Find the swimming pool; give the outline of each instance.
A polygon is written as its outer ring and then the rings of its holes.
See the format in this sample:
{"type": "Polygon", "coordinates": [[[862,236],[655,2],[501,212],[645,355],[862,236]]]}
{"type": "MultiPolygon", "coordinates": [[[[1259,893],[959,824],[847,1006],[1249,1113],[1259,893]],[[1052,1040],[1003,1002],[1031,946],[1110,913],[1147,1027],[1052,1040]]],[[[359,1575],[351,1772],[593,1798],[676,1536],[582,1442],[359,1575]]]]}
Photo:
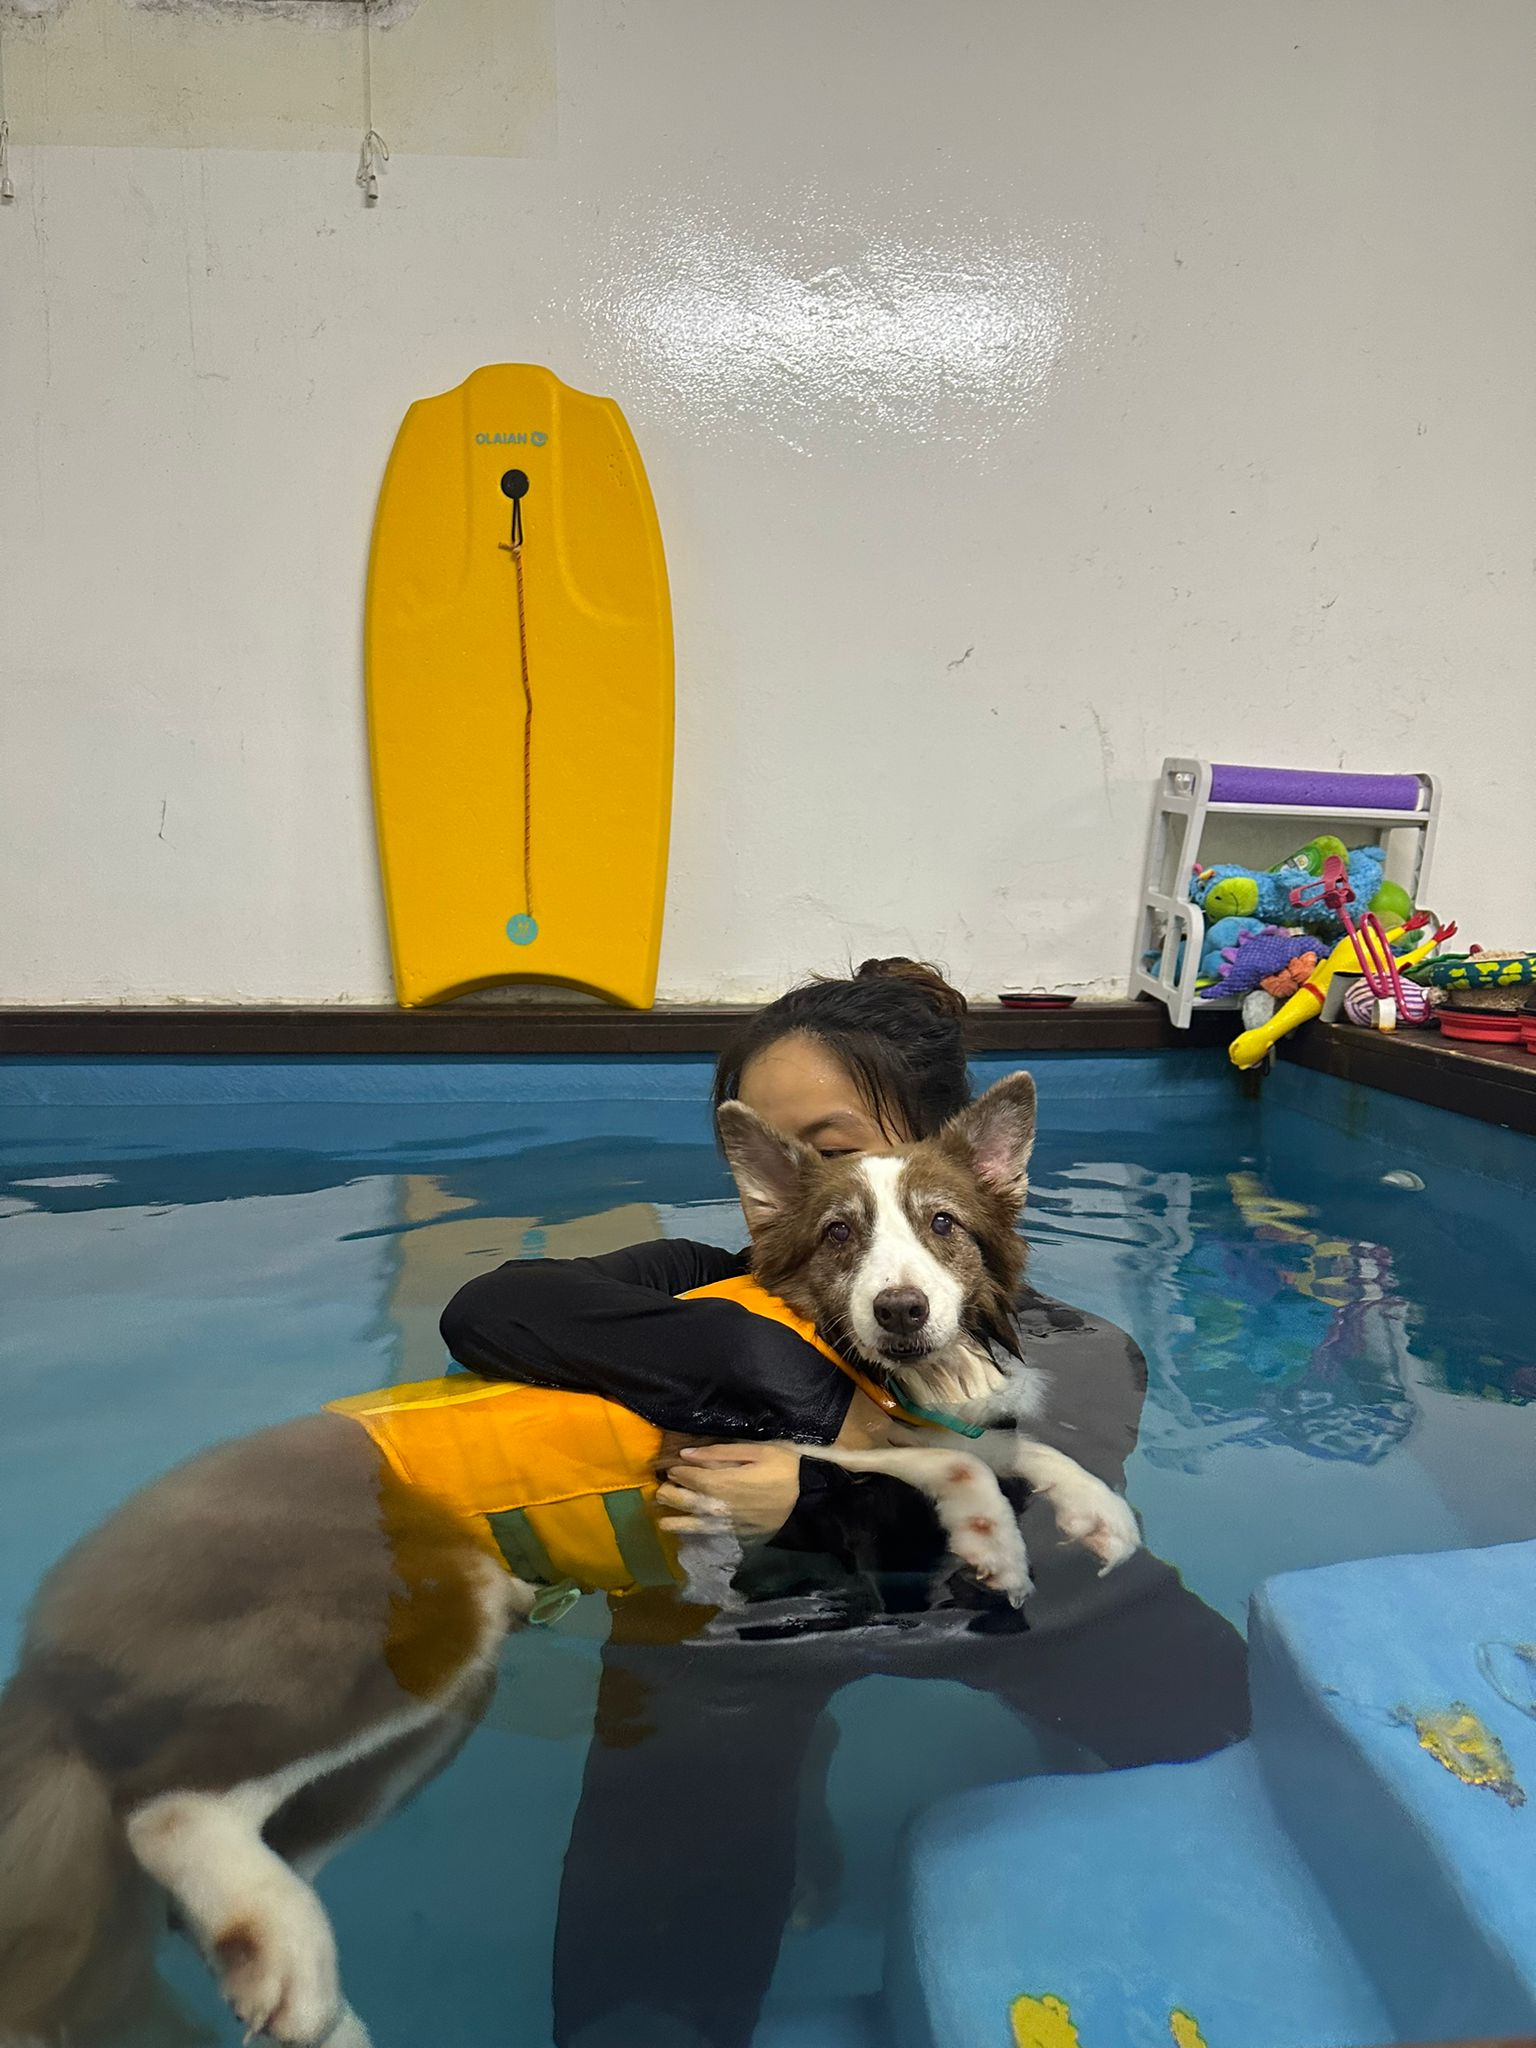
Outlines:
{"type": "MultiPolygon", "coordinates": [[[[708,1135],[705,1062],[525,1060],[0,1062],[0,1656],[8,1666],[22,1607],[41,1568],[124,1494],[194,1448],[362,1388],[440,1371],[437,1313],[462,1280],[507,1256],[582,1254],[665,1233],[739,1243],[741,1221],[708,1135]]],[[[1151,1546],[1233,1620],[1259,1579],[1300,1565],[1536,1537],[1536,1347],[1527,1288],[1536,1144],[1501,1131],[1281,1066],[1257,1101],[1242,1096],[1220,1054],[1035,1058],[1042,1113],[1029,1220],[1036,1285],[1123,1323],[1147,1352],[1151,1388],[1130,1486],[1151,1546]]],[[[323,1885],[337,1922],[351,1996],[380,2043],[545,2048],[556,1888],[587,1742],[605,1610],[589,1599],[560,1631],[518,1639],[516,1677],[459,1761],[412,1808],[339,1861],[323,1885]]],[[[1038,1768],[1040,1750],[1000,1704],[959,1687],[877,1677],[842,1695],[830,1797],[847,1867],[832,1917],[787,1935],[769,2010],[781,2013],[875,1988],[895,1840],[904,1817],[948,1793],[1038,1768]]],[[[201,1971],[168,1950],[168,1966],[196,2014],[223,2025],[201,1971]]],[[[1019,1062],[985,1059],[982,1080],[1019,1062]]]]}

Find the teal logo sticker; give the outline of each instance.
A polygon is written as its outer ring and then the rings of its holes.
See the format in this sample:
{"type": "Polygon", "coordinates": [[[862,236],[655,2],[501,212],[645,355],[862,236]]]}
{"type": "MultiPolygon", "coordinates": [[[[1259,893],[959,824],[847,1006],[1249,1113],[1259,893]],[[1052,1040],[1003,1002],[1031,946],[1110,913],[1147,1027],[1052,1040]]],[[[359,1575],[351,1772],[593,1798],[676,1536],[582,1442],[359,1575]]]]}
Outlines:
{"type": "Polygon", "coordinates": [[[531,431],[487,433],[478,431],[474,438],[477,446],[498,446],[525,445],[540,448],[546,445],[549,437],[545,431],[531,431]]]}
{"type": "Polygon", "coordinates": [[[539,928],[535,919],[529,913],[518,913],[509,920],[506,926],[506,935],[514,946],[525,947],[533,943],[538,935],[539,928]]]}

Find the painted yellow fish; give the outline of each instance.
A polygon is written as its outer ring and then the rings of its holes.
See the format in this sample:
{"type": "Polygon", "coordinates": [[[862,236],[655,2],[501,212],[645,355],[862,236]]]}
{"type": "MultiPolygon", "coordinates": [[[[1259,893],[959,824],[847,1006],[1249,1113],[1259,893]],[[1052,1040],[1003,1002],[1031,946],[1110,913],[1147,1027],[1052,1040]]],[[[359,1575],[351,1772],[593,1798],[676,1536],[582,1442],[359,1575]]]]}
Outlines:
{"type": "Polygon", "coordinates": [[[1080,2048],[1079,2037],[1068,2007],[1062,1999],[1049,1995],[1036,1998],[1022,1995],[1013,2002],[1010,2012],[1014,2048],[1080,2048]]]}
{"type": "MultiPolygon", "coordinates": [[[[1037,1998],[1022,1994],[1011,2004],[1010,2013],[1014,2048],[1081,2048],[1079,2036],[1068,2005],[1059,1998],[1048,1994],[1037,1998]]],[[[1207,2048],[1198,2024],[1189,2012],[1175,2008],[1168,2017],[1169,2030],[1176,2048],[1207,2048]]]]}
{"type": "Polygon", "coordinates": [[[1502,1742],[1464,1702],[1456,1701],[1443,1708],[1415,1712],[1407,1707],[1398,1708],[1396,1718],[1413,1728],[1420,1746],[1463,1784],[1491,1790],[1511,1808],[1521,1808],[1527,1800],[1502,1742]]]}

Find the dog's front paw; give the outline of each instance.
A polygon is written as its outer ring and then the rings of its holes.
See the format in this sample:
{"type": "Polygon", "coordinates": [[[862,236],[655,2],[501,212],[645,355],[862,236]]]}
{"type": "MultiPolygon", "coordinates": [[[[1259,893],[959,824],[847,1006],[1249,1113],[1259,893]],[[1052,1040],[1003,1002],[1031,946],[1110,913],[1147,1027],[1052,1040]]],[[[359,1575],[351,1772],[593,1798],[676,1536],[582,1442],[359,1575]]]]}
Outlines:
{"type": "Polygon", "coordinates": [[[1101,1561],[1101,1577],[1126,1561],[1141,1547],[1141,1532],[1134,1513],[1125,1498],[1087,1473],[1069,1487],[1063,1485],[1052,1490],[1052,1500],[1061,1534],[1070,1541],[1079,1542],[1101,1561]]]}
{"type": "Polygon", "coordinates": [[[1034,1588],[1027,1553],[1016,1523],[1010,1514],[977,1513],[967,1517],[951,1530],[951,1542],[956,1555],[988,1590],[1004,1595],[1015,1608],[1022,1606],[1034,1588]]]}

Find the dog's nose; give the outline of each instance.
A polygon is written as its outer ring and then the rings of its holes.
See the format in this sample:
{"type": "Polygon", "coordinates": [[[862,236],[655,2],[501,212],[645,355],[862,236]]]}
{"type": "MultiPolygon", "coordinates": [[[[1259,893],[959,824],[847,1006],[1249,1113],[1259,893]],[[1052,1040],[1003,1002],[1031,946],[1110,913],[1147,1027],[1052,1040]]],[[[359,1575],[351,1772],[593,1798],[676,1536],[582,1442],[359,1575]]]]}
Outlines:
{"type": "Polygon", "coordinates": [[[910,1332],[920,1328],[929,1318],[930,1302],[922,1291],[912,1286],[897,1286],[884,1289],[873,1300],[873,1313],[880,1328],[891,1333],[910,1332]]]}

